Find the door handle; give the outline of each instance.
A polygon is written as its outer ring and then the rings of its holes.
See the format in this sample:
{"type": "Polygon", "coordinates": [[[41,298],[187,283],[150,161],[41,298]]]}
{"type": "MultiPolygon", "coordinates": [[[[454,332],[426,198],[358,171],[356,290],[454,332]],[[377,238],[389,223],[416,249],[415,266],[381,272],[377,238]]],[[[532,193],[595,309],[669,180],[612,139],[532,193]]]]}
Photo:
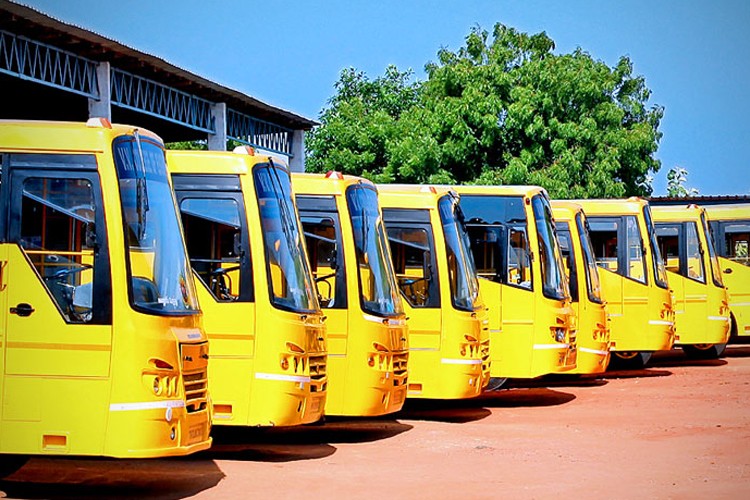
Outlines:
{"type": "Polygon", "coordinates": [[[20,303],[15,307],[10,307],[10,314],[16,314],[20,317],[27,317],[31,315],[35,310],[30,304],[26,303],[20,303]]]}
{"type": "Polygon", "coordinates": [[[731,268],[727,268],[726,270],[725,268],[723,272],[726,274],[732,274],[733,270],[731,268]]]}

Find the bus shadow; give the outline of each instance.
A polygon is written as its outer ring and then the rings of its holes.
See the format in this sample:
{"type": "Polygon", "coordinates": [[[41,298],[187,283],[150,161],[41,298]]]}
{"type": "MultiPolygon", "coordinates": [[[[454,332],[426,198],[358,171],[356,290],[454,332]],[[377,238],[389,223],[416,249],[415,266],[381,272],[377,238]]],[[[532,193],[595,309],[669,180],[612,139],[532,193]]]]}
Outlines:
{"type": "Polygon", "coordinates": [[[674,373],[668,370],[662,370],[651,368],[642,368],[644,369],[622,370],[616,370],[608,371],[601,375],[602,378],[607,379],[625,379],[640,378],[663,377],[670,376],[674,373]]]}
{"type": "Polygon", "coordinates": [[[431,421],[449,423],[466,423],[481,420],[491,415],[491,411],[483,407],[482,403],[478,402],[478,398],[470,398],[472,399],[452,400],[435,400],[421,399],[407,400],[403,408],[398,414],[399,418],[414,420],[431,421]]]}
{"type": "Polygon", "coordinates": [[[539,407],[557,406],[567,403],[576,399],[576,395],[569,393],[555,390],[544,387],[511,387],[485,393],[478,399],[484,407],[496,408],[539,407]]]}
{"type": "Polygon", "coordinates": [[[750,357],[750,345],[729,345],[725,352],[724,357],[731,358],[741,358],[750,357]]]}
{"type": "MultiPolygon", "coordinates": [[[[573,375],[555,374],[553,375],[548,375],[533,379],[513,379],[508,381],[506,388],[530,388],[553,387],[568,387],[575,388],[598,387],[609,384],[607,380],[602,378],[602,374],[590,375],[573,375]]],[[[504,390],[501,387],[500,391],[504,390]]]]}
{"type": "Polygon", "coordinates": [[[284,462],[325,458],[335,453],[336,449],[331,443],[363,443],[387,439],[409,430],[414,426],[401,423],[391,418],[355,418],[345,419],[341,418],[327,417],[325,424],[319,424],[279,428],[247,428],[215,427],[213,431],[214,443],[211,449],[201,453],[205,458],[269,462],[284,462]]]}
{"type": "Polygon", "coordinates": [[[163,500],[175,500],[193,496],[218,484],[226,476],[213,461],[190,458],[127,460],[50,458],[45,457],[32,459],[16,473],[0,481],[0,496],[11,498],[38,499],[92,499],[96,498],[121,499],[144,498],[163,500]]]}

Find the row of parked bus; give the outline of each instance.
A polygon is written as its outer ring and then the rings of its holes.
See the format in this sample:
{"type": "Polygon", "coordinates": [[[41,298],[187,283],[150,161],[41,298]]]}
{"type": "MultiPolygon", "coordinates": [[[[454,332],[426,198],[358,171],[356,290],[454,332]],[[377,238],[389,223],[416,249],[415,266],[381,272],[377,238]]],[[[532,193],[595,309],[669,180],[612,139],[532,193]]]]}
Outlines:
{"type": "Polygon", "coordinates": [[[291,174],[281,159],[242,146],[233,152],[166,151],[160,138],[145,130],[93,118],[86,123],[0,122],[0,205],[0,306],[5,311],[0,322],[2,417],[0,421],[0,457],[7,470],[31,454],[136,457],[182,455],[209,448],[211,425],[286,426],[315,422],[325,415],[374,416],[400,411],[406,398],[470,399],[510,378],[531,378],[554,373],[597,374],[611,366],[642,367],[654,351],[680,346],[692,357],[717,357],[724,351],[730,332],[750,335],[747,254],[750,213],[722,215],[693,206],[653,209],[642,199],[551,201],[541,187],[375,185],[366,179],[338,174],[291,174]],[[712,234],[723,238],[717,255],[712,234]]]}

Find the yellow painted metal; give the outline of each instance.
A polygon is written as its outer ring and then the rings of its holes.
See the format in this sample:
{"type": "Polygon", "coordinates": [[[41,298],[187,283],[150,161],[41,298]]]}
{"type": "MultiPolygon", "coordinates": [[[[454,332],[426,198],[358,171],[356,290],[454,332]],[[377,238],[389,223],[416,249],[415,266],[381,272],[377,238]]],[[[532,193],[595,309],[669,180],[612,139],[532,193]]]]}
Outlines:
{"type": "MultiPolygon", "coordinates": [[[[481,262],[486,251],[477,247],[472,249],[479,273],[481,294],[490,311],[491,353],[491,372],[493,377],[504,378],[532,378],[547,374],[569,372],[576,367],[577,352],[575,333],[575,314],[565,285],[565,295],[559,298],[549,298],[542,293],[543,284],[540,266],[540,237],[536,227],[538,223],[532,208],[532,198],[538,197],[548,204],[548,196],[543,188],[530,186],[455,186],[455,190],[464,198],[471,197],[484,203],[503,202],[511,199],[517,202],[524,219],[514,223],[525,229],[526,242],[512,240],[515,248],[526,248],[530,256],[525,276],[513,276],[513,269],[509,269],[506,277],[498,276],[499,270],[486,268],[481,262]],[[501,311],[500,315],[492,316],[492,312],[501,311]]],[[[557,257],[549,264],[564,274],[556,241],[552,250],[557,257]]],[[[473,215],[464,209],[467,218],[471,223],[473,215]]],[[[502,220],[484,222],[504,225],[502,220]]],[[[508,260],[511,254],[501,257],[508,260]]]]}
{"type": "MultiPolygon", "coordinates": [[[[169,151],[167,155],[168,167],[174,178],[184,219],[188,213],[190,199],[204,200],[207,212],[216,211],[223,201],[232,200],[237,207],[239,248],[215,256],[239,254],[250,259],[252,264],[221,264],[222,269],[243,268],[225,272],[232,276],[227,297],[211,291],[211,278],[196,279],[206,332],[211,343],[210,376],[209,384],[213,401],[213,421],[215,425],[240,426],[287,426],[315,422],[322,417],[326,403],[328,378],[326,327],[322,313],[315,302],[312,310],[290,310],[274,304],[272,294],[282,286],[281,268],[270,261],[264,246],[264,237],[270,237],[270,229],[284,225],[282,210],[264,218],[260,210],[254,175],[256,169],[275,169],[276,175],[289,178],[289,171],[278,159],[259,154],[244,154],[240,148],[237,152],[169,151]],[[238,192],[200,191],[200,184],[209,185],[215,176],[226,176],[234,181],[238,192]],[[248,283],[253,292],[248,300],[240,294],[241,273],[252,274],[248,283]],[[189,176],[197,181],[193,191],[179,191],[178,176],[189,176]]],[[[201,261],[192,249],[207,241],[222,244],[220,237],[215,240],[206,226],[186,226],[185,236],[195,272],[201,261]]],[[[281,186],[275,182],[266,187],[270,193],[284,197],[281,186]]],[[[291,204],[290,225],[299,224],[296,208],[291,204]]],[[[274,245],[277,249],[295,243],[277,240],[274,245]]],[[[300,270],[311,284],[308,266],[303,265],[300,270]]],[[[279,230],[279,238],[283,240],[288,234],[279,230]]]]}
{"type": "MultiPolygon", "coordinates": [[[[590,224],[600,220],[609,223],[625,220],[627,227],[633,231],[637,241],[630,253],[623,244],[615,247],[613,241],[607,249],[612,252],[612,257],[602,257],[602,246],[606,245],[602,241],[595,250],[600,268],[600,274],[607,303],[610,322],[611,351],[627,358],[634,352],[649,352],[670,349],[674,341],[674,315],[673,300],[667,283],[657,284],[657,272],[667,275],[663,269],[659,270],[661,257],[654,245],[655,239],[653,224],[647,224],[646,214],[649,208],[648,203],[642,199],[633,197],[626,200],[573,200],[582,206],[590,224]],[[620,268],[618,273],[618,266],[622,266],[624,261],[627,269],[620,268]],[[623,276],[629,273],[630,277],[623,276]]],[[[592,238],[597,246],[596,233],[592,231],[592,238]]]]}
{"type": "Polygon", "coordinates": [[[708,230],[704,209],[695,205],[688,206],[652,206],[653,218],[659,235],[661,229],[675,229],[674,234],[658,236],[661,252],[666,262],[669,282],[675,302],[675,345],[699,345],[703,350],[711,345],[724,344],[728,341],[730,326],[729,297],[722,280],[712,238],[708,230]]]}
{"type": "Polygon", "coordinates": [[[717,241],[719,267],[723,277],[723,281],[729,293],[729,305],[732,319],[731,332],[732,336],[743,342],[750,338],[750,258],[749,254],[750,242],[750,204],[740,204],[714,205],[705,206],[715,239],[722,238],[721,242],[717,241]]]}
{"type": "MultiPolygon", "coordinates": [[[[308,174],[295,174],[291,177],[297,202],[301,207],[301,198],[323,197],[331,206],[325,217],[330,217],[332,238],[338,242],[334,244],[342,259],[335,270],[321,258],[311,258],[313,272],[327,321],[329,341],[329,382],[326,414],[346,416],[375,416],[396,412],[402,408],[406,397],[409,357],[406,318],[397,294],[388,294],[384,297],[391,306],[388,311],[372,311],[364,304],[371,290],[395,290],[395,277],[380,216],[366,231],[370,247],[368,252],[358,252],[356,240],[360,236],[354,234],[353,218],[361,215],[352,210],[347,200],[347,193],[361,189],[375,191],[375,186],[367,180],[353,176],[308,174]],[[343,279],[344,296],[332,301],[337,279],[343,279]],[[371,272],[369,261],[382,265],[382,276],[371,272]]],[[[309,213],[300,208],[304,224],[309,213]]],[[[380,206],[373,206],[369,208],[380,215],[380,206]]],[[[308,252],[313,249],[308,244],[308,252]]]]}
{"type": "Polygon", "coordinates": [[[610,333],[607,316],[606,297],[602,292],[595,259],[588,260],[583,248],[591,249],[588,255],[593,256],[584,213],[580,205],[565,201],[553,200],[551,203],[558,228],[558,238],[563,237],[560,230],[561,223],[565,228],[569,239],[568,245],[569,259],[574,263],[568,265],[566,270],[572,284],[574,279],[577,284],[577,297],[572,297],[572,306],[576,313],[578,355],[576,368],[568,373],[579,374],[603,373],[609,364],[610,352],[610,333]],[[572,271],[576,276],[571,276],[572,271]],[[589,272],[596,275],[591,276],[589,272]]]}
{"type": "MultiPolygon", "coordinates": [[[[2,414],[0,421],[0,453],[35,455],[82,455],[126,458],[183,455],[208,448],[211,442],[206,373],[208,346],[193,293],[187,267],[179,265],[185,249],[178,230],[171,248],[182,255],[171,254],[178,273],[170,276],[175,285],[179,281],[185,306],[182,313],[162,314],[137,308],[128,293],[132,281],[144,284],[157,272],[155,268],[141,269],[139,275],[129,275],[121,183],[113,157],[113,141],[124,140],[149,142],[152,153],[158,156],[141,175],[152,179],[169,193],[160,138],[145,130],[105,123],[11,122],[0,122],[0,154],[4,156],[2,211],[10,228],[22,223],[27,214],[64,217],[69,223],[43,228],[40,240],[6,238],[0,246],[0,310],[7,311],[0,322],[2,414]],[[92,186],[92,212],[79,207],[53,211],[40,201],[73,196],[72,191],[52,192],[68,178],[72,186],[92,186]],[[91,298],[93,270],[87,269],[69,283],[53,272],[64,262],[82,269],[91,266],[96,258],[107,269],[99,297],[91,298]],[[20,188],[15,175],[49,180],[41,197],[20,188]],[[51,234],[62,235],[72,250],[65,253],[43,248],[42,239],[51,234]],[[85,309],[95,310],[100,299],[106,319],[92,321],[85,309]],[[16,199],[35,206],[35,213],[9,209],[16,199]],[[76,166],[79,158],[96,159],[89,170],[76,166]],[[51,280],[60,280],[55,293],[67,290],[68,296],[52,294],[51,280]],[[97,226],[82,222],[97,213],[97,226]],[[54,157],[55,169],[39,165],[54,157]],[[31,314],[21,311],[23,303],[33,307],[31,314]],[[82,305],[82,301],[88,287],[89,306],[82,305]],[[87,241],[94,236],[98,244],[87,241]]],[[[140,188],[144,197],[150,194],[153,207],[160,210],[159,216],[178,225],[172,198],[157,198],[156,193],[140,188]]],[[[151,258],[160,263],[164,258],[153,249],[151,258]]]]}
{"type": "MultiPolygon", "coordinates": [[[[427,212],[432,242],[438,270],[432,278],[438,282],[439,307],[422,307],[408,299],[404,300],[409,328],[410,354],[408,398],[456,399],[478,396],[490,381],[490,350],[489,319],[486,307],[478,289],[469,306],[460,308],[455,304],[450,284],[455,278],[455,267],[463,267],[470,272],[469,279],[475,280],[475,269],[467,248],[466,253],[449,252],[444,225],[439,212],[439,203],[446,200],[453,204],[458,197],[451,191],[443,187],[432,188],[412,185],[379,185],[381,205],[386,209],[415,210],[427,212]]],[[[413,278],[408,269],[396,270],[402,295],[412,292],[413,278]]],[[[400,225],[395,223],[388,225],[389,234],[400,225]]]]}

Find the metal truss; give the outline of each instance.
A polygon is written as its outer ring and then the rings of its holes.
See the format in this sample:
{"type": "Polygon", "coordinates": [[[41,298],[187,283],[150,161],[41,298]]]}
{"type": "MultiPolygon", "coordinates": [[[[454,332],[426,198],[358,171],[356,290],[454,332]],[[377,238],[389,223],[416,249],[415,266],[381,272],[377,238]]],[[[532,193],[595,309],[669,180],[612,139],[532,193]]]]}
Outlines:
{"type": "Polygon", "coordinates": [[[4,31],[0,29],[0,73],[4,73],[95,99],[99,99],[98,85],[96,73],[97,63],[66,51],[4,31]]]}
{"type": "Polygon", "coordinates": [[[120,107],[140,112],[154,116],[198,130],[210,133],[215,133],[215,121],[211,113],[212,102],[159,83],[112,67],[111,72],[111,103],[120,107]]]}
{"type": "Polygon", "coordinates": [[[292,157],[293,135],[293,130],[255,118],[245,114],[240,113],[231,109],[227,109],[227,137],[236,141],[266,150],[283,154],[292,157]]]}

